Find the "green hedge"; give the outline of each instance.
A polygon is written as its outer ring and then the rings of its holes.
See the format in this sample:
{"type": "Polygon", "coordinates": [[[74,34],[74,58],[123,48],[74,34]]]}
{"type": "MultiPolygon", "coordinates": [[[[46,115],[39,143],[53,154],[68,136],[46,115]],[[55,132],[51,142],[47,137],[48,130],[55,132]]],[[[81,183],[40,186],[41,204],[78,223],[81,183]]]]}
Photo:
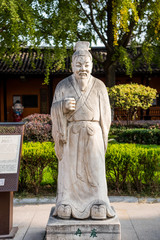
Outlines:
{"type": "Polygon", "coordinates": [[[20,175],[19,184],[19,188],[22,192],[23,189],[34,191],[36,195],[37,194],[39,190],[40,185],[42,182],[45,171],[49,170],[53,176],[51,183],[51,185],[54,184],[56,185],[57,177],[57,173],[58,169],[57,165],[58,161],[55,154],[54,147],[54,143],[50,142],[41,142],[43,143],[37,142],[29,142],[23,144],[22,155],[21,160],[20,175]]]}
{"type": "Polygon", "coordinates": [[[156,188],[160,185],[159,178],[160,180],[160,147],[155,145],[150,146],[131,144],[110,144],[106,153],[106,173],[108,184],[112,189],[116,189],[117,191],[124,190],[131,191],[131,190],[140,192],[143,191],[147,191],[156,188]]]}
{"type": "Polygon", "coordinates": [[[151,129],[160,129],[160,120],[137,120],[131,121],[129,125],[128,125],[126,120],[118,121],[113,120],[111,125],[113,129],[114,128],[132,128],[130,129],[136,128],[151,129]]]}
{"type": "Polygon", "coordinates": [[[114,128],[110,130],[110,135],[114,136],[115,139],[120,143],[130,143],[147,144],[155,144],[160,145],[160,130],[158,129],[114,129],[114,128]]]}
{"type": "MultiPolygon", "coordinates": [[[[147,146],[143,145],[129,144],[109,144],[108,147],[105,158],[106,158],[106,176],[108,184],[108,188],[111,190],[122,191],[120,190],[135,191],[147,191],[151,189],[154,191],[155,188],[160,187],[160,147],[155,145],[147,146]]],[[[57,190],[56,189],[57,181],[58,165],[58,161],[55,154],[54,147],[54,143],[48,142],[41,143],[37,142],[31,142],[23,144],[20,175],[20,190],[26,190],[33,191],[37,194],[41,185],[51,185],[53,191],[57,190]]]]}

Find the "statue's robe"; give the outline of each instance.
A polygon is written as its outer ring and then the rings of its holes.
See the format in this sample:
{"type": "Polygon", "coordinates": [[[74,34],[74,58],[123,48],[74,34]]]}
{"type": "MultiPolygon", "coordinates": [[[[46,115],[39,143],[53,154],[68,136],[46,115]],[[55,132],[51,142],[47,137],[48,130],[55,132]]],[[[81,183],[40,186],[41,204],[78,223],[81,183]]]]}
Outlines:
{"type": "Polygon", "coordinates": [[[91,76],[85,91],[81,92],[78,84],[73,75],[61,81],[56,88],[51,111],[52,125],[52,133],[55,143],[55,148],[56,154],[59,160],[57,200],[56,206],[54,214],[56,217],[58,207],[62,204],[71,206],[72,212],[72,216],[79,219],[84,219],[90,216],[91,207],[96,204],[102,204],[106,205],[107,211],[106,216],[111,217],[115,215],[111,207],[107,194],[107,189],[105,167],[105,154],[107,147],[108,136],[111,120],[111,113],[108,95],[106,87],[103,82],[91,76]],[[76,102],[76,109],[67,113],[64,113],[63,108],[63,100],[70,97],[75,98],[76,102]]]}

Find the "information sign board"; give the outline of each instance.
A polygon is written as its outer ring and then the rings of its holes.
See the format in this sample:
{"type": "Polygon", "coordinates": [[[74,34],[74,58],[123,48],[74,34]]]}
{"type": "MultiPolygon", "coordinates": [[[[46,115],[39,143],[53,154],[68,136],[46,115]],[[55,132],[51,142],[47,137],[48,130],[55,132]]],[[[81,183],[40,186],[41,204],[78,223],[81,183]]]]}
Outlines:
{"type": "Polygon", "coordinates": [[[17,173],[18,169],[19,151],[20,149],[21,135],[0,135],[0,174],[4,173],[5,174],[13,173],[17,173]]]}
{"type": "Polygon", "coordinates": [[[20,160],[22,144],[24,127],[24,123],[0,123],[0,192],[2,192],[17,191],[18,187],[19,170],[20,164],[20,160]]]}

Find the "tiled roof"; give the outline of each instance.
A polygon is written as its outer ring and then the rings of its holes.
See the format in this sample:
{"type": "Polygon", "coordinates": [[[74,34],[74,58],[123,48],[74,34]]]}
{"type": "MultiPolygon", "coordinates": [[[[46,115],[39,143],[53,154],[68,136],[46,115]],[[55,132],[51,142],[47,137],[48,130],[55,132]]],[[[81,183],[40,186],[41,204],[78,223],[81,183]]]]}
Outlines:
{"type": "MultiPolygon", "coordinates": [[[[27,49],[22,50],[17,57],[18,57],[19,61],[17,61],[17,59],[15,55],[14,54],[9,57],[10,60],[12,64],[12,66],[4,62],[6,61],[0,60],[0,74],[22,74],[26,75],[31,74],[44,74],[45,72],[45,64],[43,51],[42,51],[40,56],[35,50],[29,52],[27,49]]],[[[71,69],[70,58],[67,58],[65,62],[65,66],[66,65],[64,70],[52,71],[54,72],[50,74],[64,74],[71,73],[71,69]]],[[[101,64],[94,63],[93,69],[93,73],[100,74],[104,74],[104,71],[103,66],[99,65],[101,64]]],[[[134,73],[148,73],[149,71],[147,65],[143,64],[140,64],[142,65],[135,70],[134,69],[134,73]]],[[[106,58],[106,52],[104,48],[92,48],[91,52],[92,51],[97,54],[101,54],[103,60],[104,59],[106,58]]],[[[116,69],[116,73],[119,74],[125,74],[125,69],[122,65],[117,65],[116,69]]],[[[152,73],[160,73],[160,67],[159,69],[156,65],[152,65],[152,73]]],[[[54,65],[53,68],[54,70],[54,65]]]]}
{"type": "Polygon", "coordinates": [[[45,69],[43,55],[38,58],[37,57],[37,52],[35,51],[29,52],[25,50],[18,54],[18,56],[13,54],[14,55],[11,55],[9,60],[11,61],[12,65],[9,64],[11,63],[5,63],[5,61],[1,60],[0,63],[0,73],[4,73],[21,74],[40,74],[44,73],[45,69]],[[18,57],[18,61],[17,59],[18,57]]]}

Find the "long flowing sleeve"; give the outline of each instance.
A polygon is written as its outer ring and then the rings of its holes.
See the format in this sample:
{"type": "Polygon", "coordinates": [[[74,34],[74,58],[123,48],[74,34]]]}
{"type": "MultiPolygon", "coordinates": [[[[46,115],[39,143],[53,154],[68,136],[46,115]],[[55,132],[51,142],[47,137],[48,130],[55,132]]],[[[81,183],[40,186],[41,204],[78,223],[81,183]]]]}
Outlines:
{"type": "Polygon", "coordinates": [[[103,138],[104,142],[104,146],[105,152],[107,149],[108,139],[108,135],[111,123],[111,110],[109,98],[106,86],[103,83],[102,86],[100,93],[100,123],[102,130],[103,138]]]}
{"type": "Polygon", "coordinates": [[[66,135],[67,129],[67,120],[65,115],[63,112],[63,101],[61,92],[59,88],[59,86],[57,86],[53,100],[52,106],[51,109],[52,128],[52,134],[55,144],[55,151],[58,158],[60,160],[62,159],[63,151],[63,147],[66,142],[67,134],[66,135]]]}

